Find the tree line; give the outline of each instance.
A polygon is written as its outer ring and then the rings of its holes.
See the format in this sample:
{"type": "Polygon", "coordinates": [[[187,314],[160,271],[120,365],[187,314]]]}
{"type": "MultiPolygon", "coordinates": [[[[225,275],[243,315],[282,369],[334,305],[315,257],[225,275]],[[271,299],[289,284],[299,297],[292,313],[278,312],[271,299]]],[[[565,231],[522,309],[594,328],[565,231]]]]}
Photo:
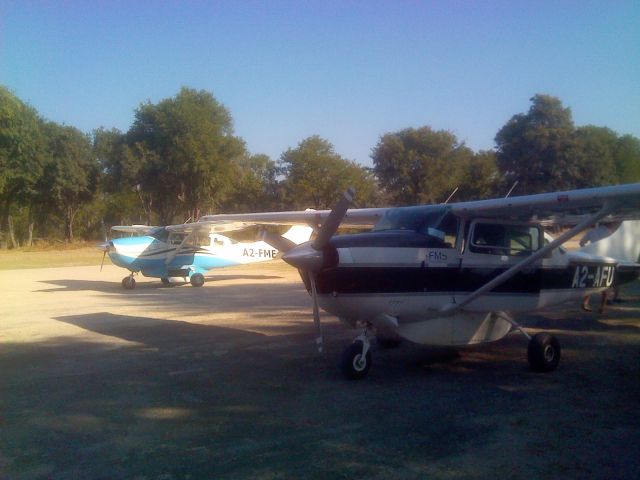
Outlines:
{"type": "Polygon", "coordinates": [[[4,248],[32,244],[35,238],[88,239],[102,238],[109,227],[116,224],[167,224],[191,221],[206,213],[260,211],[331,207],[340,193],[350,186],[357,188],[357,207],[441,203],[458,187],[453,202],[502,196],[517,182],[515,195],[640,181],[640,140],[631,135],[620,135],[605,127],[574,125],[570,109],[564,107],[557,97],[535,94],[527,112],[516,114],[496,133],[494,150],[474,152],[450,132],[424,126],[381,135],[371,154],[374,167],[368,168],[340,156],[329,141],[315,135],[284,151],[277,161],[264,154],[250,154],[243,139],[234,134],[232,115],[210,92],[183,87],[174,97],[140,104],[128,131],[100,128],[87,135],[74,127],[45,120],[7,88],[0,86],[0,245],[4,248]]]}

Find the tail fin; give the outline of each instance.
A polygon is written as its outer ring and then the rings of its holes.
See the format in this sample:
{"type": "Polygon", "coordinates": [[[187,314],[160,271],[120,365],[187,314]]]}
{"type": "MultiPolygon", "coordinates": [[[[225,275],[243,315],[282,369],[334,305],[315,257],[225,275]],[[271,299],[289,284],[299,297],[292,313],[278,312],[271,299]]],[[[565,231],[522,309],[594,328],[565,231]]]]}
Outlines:
{"type": "Polygon", "coordinates": [[[281,236],[296,244],[300,244],[309,241],[310,237],[314,230],[310,227],[305,225],[294,225],[286,232],[281,236]]]}

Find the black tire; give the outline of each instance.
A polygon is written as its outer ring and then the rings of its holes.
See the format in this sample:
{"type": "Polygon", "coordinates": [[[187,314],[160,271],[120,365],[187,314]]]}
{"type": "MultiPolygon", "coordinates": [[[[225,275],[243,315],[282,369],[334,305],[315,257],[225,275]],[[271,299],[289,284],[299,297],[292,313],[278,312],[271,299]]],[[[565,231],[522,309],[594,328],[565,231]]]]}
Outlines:
{"type": "Polygon", "coordinates": [[[199,273],[194,273],[190,278],[190,282],[192,286],[197,287],[201,287],[205,284],[205,280],[203,275],[199,273]]]}
{"type": "Polygon", "coordinates": [[[368,350],[363,360],[362,353],[363,345],[361,341],[356,341],[346,348],[342,354],[340,364],[340,369],[345,377],[351,380],[363,379],[367,375],[372,363],[371,354],[368,350]]]}
{"type": "Polygon", "coordinates": [[[171,286],[172,285],[171,283],[167,277],[161,277],[161,281],[163,285],[167,286],[171,286]]]}
{"type": "Polygon", "coordinates": [[[549,372],[555,370],[559,363],[561,356],[561,348],[557,339],[553,336],[547,333],[542,332],[535,335],[530,341],[528,347],[528,359],[531,369],[537,372],[549,372]]]}
{"type": "Polygon", "coordinates": [[[135,288],[136,280],[132,277],[124,277],[122,281],[122,287],[127,290],[131,290],[135,288]]]}

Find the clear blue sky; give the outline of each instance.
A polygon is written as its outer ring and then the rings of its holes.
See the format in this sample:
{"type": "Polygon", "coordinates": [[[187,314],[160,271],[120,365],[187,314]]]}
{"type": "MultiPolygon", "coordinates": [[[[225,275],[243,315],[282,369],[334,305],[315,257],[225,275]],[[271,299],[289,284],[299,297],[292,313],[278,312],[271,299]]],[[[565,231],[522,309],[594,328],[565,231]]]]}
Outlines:
{"type": "Polygon", "coordinates": [[[410,127],[428,126],[449,130],[475,150],[492,148],[495,134],[512,115],[527,111],[534,93],[557,95],[572,111],[576,125],[594,124],[640,137],[640,1],[273,1],[14,1],[0,0],[0,82],[48,119],[89,131],[101,126],[127,131],[133,121],[134,111],[143,100],[155,102],[175,95],[182,86],[208,90],[232,112],[236,134],[244,138],[251,153],[266,153],[275,160],[287,149],[314,133],[330,141],[340,155],[370,166],[370,153],[382,134],[410,127]]]}

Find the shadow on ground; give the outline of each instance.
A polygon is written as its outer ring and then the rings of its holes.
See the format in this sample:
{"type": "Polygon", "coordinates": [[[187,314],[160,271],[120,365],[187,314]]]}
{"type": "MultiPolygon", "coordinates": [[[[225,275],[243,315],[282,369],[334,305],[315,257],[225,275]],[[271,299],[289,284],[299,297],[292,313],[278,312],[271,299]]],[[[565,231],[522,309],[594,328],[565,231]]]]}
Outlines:
{"type": "MultiPolygon", "coordinates": [[[[529,372],[525,359],[526,342],[516,334],[494,345],[458,351],[431,349],[409,344],[393,350],[374,350],[374,367],[367,381],[349,382],[342,379],[334,365],[350,337],[335,321],[326,321],[327,356],[317,356],[312,348],[313,324],[305,319],[292,322],[287,331],[265,325],[261,333],[233,328],[143,317],[100,313],[60,317],[55,319],[106,336],[102,343],[62,337],[39,343],[3,345],[0,355],[1,409],[0,477],[16,479],[51,478],[138,479],[219,478],[450,478],[637,478],[640,473],[638,399],[638,325],[609,325],[594,318],[578,320],[531,316],[527,323],[539,328],[555,328],[565,348],[563,362],[556,372],[541,375],[529,372]],[[598,334],[596,340],[570,332],[579,325],[598,334]]],[[[632,313],[616,310],[611,317],[638,317],[635,307],[632,313]]],[[[262,306],[246,306],[248,315],[262,306]]],[[[290,301],[283,308],[299,308],[290,301]]]]}

